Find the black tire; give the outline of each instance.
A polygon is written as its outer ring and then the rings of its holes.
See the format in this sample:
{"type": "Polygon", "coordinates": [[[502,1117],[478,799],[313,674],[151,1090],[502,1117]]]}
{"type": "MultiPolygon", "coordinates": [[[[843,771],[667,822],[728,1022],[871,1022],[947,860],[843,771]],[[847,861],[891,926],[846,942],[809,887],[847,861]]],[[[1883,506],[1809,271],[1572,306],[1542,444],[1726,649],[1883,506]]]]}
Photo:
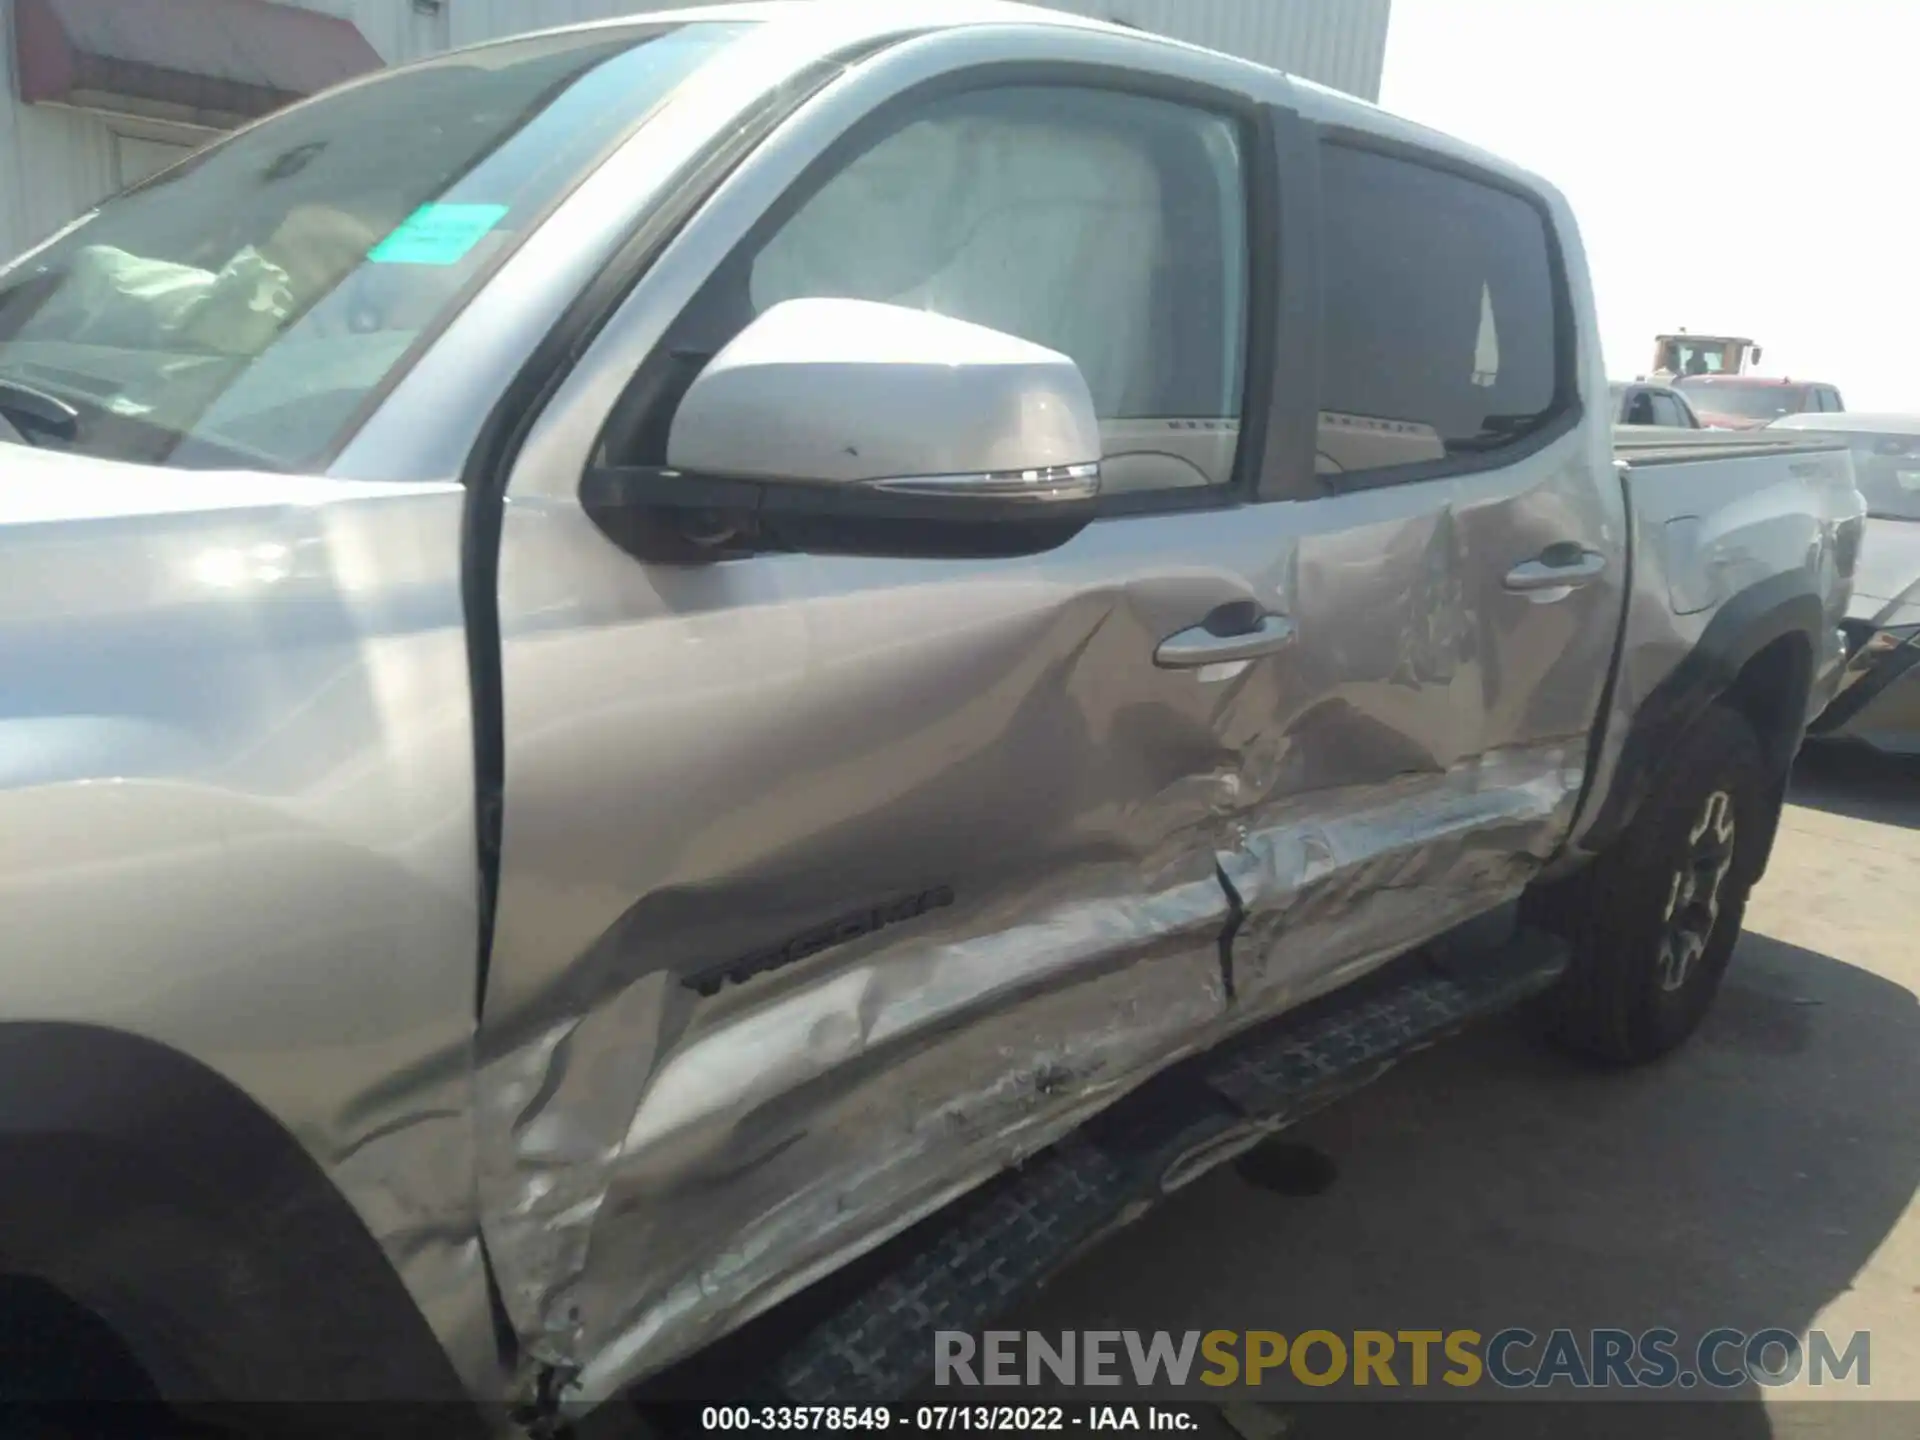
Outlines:
{"type": "MultiPolygon", "coordinates": [[[[0,1196],[0,1306],[14,1293],[51,1292],[67,1301],[63,1364],[52,1366],[33,1347],[47,1344],[47,1312],[16,1303],[0,1312],[0,1385],[37,1408],[29,1418],[89,1435],[131,1433],[163,1440],[234,1440],[263,1436],[319,1440],[350,1430],[357,1437],[419,1434],[420,1402],[433,1404],[435,1436],[483,1435],[479,1411],[459,1405],[460,1393],[432,1386],[436,1371],[415,1387],[402,1382],[421,1372],[398,1363],[388,1371],[382,1357],[412,1343],[412,1334],[380,1328],[380,1311],[344,1315],[326,1310],[329,1290],[297,1284],[298,1266],[331,1267],[360,1279],[358,1253],[338,1250],[333,1232],[280,1213],[258,1218],[277,1230],[283,1252],[297,1258],[293,1271],[276,1271],[268,1242],[239,1223],[154,1196],[151,1176],[125,1157],[13,1154],[0,1150],[9,1184],[0,1196]]],[[[400,1283],[377,1269],[367,1283],[400,1283]]],[[[0,1440],[13,1437],[0,1422],[0,1440]]]]}
{"type": "Polygon", "coordinates": [[[143,1434],[162,1436],[172,1432],[153,1385],[125,1344],[104,1322],[40,1280],[0,1274],[0,1440],[76,1440],[104,1433],[124,1434],[136,1423],[143,1434]]]}
{"type": "Polygon", "coordinates": [[[1605,1062],[1625,1065],[1647,1063],[1672,1051],[1698,1028],[1720,986],[1740,932],[1748,894],[1759,875],[1780,792],[1759,739],[1744,716],[1716,704],[1673,746],[1645,803],[1611,848],[1583,871],[1545,896],[1539,919],[1571,942],[1569,971],[1547,1001],[1551,1035],[1566,1048],[1605,1062]]]}

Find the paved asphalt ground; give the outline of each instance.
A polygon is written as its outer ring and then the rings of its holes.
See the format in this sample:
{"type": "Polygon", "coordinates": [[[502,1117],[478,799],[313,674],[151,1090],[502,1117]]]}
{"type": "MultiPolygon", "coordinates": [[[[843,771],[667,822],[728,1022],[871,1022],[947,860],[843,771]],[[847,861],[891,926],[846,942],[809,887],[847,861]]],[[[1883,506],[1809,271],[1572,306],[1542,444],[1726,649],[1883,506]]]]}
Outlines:
{"type": "MultiPolygon", "coordinates": [[[[1288,1133],[1332,1162],[1332,1182],[1316,1194],[1275,1193],[1228,1167],[1208,1177],[1062,1274],[1011,1326],[1039,1330],[1382,1329],[1672,1327],[1690,1342],[1713,1327],[1825,1329],[1842,1345],[1853,1330],[1871,1331],[1872,1401],[1852,1386],[1735,1391],[1707,1407],[1557,1405],[1488,1411],[1397,1407],[1386,1434],[1578,1434],[1920,1437],[1920,841],[1920,768],[1850,751],[1803,756],[1770,870],[1754,896],[1727,985],[1703,1031],[1681,1053],[1648,1070],[1608,1074],[1560,1057],[1515,1017],[1414,1057],[1374,1086],[1288,1133]]],[[[1283,1399],[1240,1412],[1240,1433],[1310,1437],[1352,1432],[1359,1407],[1321,1397],[1305,1406],[1283,1399]]]]}

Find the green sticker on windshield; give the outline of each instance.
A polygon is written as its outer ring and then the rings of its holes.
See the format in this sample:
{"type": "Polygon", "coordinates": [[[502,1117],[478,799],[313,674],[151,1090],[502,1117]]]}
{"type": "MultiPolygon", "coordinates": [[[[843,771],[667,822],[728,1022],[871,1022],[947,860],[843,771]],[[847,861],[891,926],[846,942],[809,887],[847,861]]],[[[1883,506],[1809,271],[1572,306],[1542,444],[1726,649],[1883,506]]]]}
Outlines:
{"type": "Polygon", "coordinates": [[[457,263],[507,214],[508,206],[495,204],[431,203],[421,206],[367,253],[369,260],[378,263],[449,265],[457,263]]]}

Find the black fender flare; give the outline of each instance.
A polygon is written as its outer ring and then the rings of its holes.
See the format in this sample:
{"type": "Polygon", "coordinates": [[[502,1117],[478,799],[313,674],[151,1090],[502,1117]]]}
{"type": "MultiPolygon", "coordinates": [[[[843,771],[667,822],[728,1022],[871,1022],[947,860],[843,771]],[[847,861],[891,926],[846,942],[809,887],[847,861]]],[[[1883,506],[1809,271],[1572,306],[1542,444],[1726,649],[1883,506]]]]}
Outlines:
{"type": "MultiPolygon", "coordinates": [[[[1825,607],[1804,573],[1795,572],[1766,578],[1726,600],[1710,620],[1692,649],[1654,689],[1631,720],[1610,785],[1580,846],[1593,853],[1605,849],[1625,831],[1657,781],[1662,761],[1678,739],[1711,707],[1733,692],[1748,664],[1769,646],[1790,635],[1806,639],[1805,664],[1791,677],[1777,723],[1759,728],[1764,751],[1784,793],[1785,778],[1802,739],[1812,682],[1812,662],[1825,621],[1825,607]]],[[[1762,868],[1773,837],[1769,832],[1759,862],[1762,868]]]]}
{"type": "MultiPolygon", "coordinates": [[[[43,1279],[111,1324],[169,1398],[185,1401],[465,1401],[468,1397],[446,1353],[383,1251],[348,1202],[289,1131],[235,1085],[195,1060],[159,1042],[105,1027],[72,1022],[0,1022],[0,1270],[43,1279]]],[[[454,1403],[442,1420],[458,1424],[454,1414],[478,1409],[454,1403]]]]}

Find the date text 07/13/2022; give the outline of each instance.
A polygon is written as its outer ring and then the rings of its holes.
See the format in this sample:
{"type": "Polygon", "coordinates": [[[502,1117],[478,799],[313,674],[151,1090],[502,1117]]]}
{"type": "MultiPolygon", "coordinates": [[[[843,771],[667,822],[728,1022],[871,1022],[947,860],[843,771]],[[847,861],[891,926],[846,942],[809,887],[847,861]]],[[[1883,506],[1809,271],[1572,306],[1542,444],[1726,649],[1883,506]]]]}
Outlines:
{"type": "Polygon", "coordinates": [[[816,1406],[704,1406],[700,1412],[700,1430],[707,1433],[767,1433],[805,1431],[901,1431],[907,1433],[1044,1433],[1130,1431],[1182,1433],[1199,1429],[1198,1407],[1172,1405],[944,1404],[816,1406]]]}

